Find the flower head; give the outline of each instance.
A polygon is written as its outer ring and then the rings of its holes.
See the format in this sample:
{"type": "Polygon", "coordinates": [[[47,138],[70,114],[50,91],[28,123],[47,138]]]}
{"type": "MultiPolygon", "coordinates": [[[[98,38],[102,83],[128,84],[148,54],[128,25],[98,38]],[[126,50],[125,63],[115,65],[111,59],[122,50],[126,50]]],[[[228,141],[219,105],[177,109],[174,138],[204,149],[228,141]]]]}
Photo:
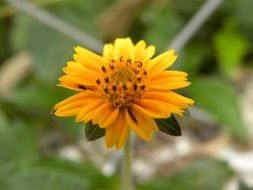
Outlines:
{"type": "Polygon", "coordinates": [[[63,68],[65,75],[59,78],[60,86],[74,90],[78,93],[55,105],[55,115],[63,117],[72,116],[76,116],[76,122],[86,122],[90,121],[101,128],[105,128],[105,143],[108,148],[115,146],[117,150],[123,146],[127,138],[129,130],[133,130],[138,136],[147,141],[151,140],[152,133],[159,130],[154,119],[161,118],[168,118],[174,113],[181,115],[188,106],[194,104],[193,100],[180,95],[172,91],[173,90],[185,87],[191,84],[187,80],[187,73],[179,71],[166,70],[174,63],[177,57],[174,50],[170,50],[152,59],[155,52],[155,46],[150,46],[146,47],[145,41],[140,41],[135,46],[129,38],[119,39],[115,40],[114,44],[105,44],[102,57],[81,47],[76,47],[73,57],[74,61],[68,62],[66,67],[63,68]]]}

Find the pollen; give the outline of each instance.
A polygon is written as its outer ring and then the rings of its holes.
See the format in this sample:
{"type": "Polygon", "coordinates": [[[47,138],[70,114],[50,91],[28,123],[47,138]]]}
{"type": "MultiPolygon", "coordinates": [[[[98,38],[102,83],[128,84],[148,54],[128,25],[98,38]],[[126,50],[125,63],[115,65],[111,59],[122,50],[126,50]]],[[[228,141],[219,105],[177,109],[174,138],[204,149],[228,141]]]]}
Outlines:
{"type": "Polygon", "coordinates": [[[111,102],[115,107],[124,108],[128,108],[135,100],[140,99],[144,96],[145,92],[145,81],[147,73],[142,67],[143,63],[140,61],[134,61],[128,58],[120,57],[119,60],[111,60],[108,64],[101,67],[101,77],[96,79],[97,89],[99,89],[106,99],[111,102]]]}

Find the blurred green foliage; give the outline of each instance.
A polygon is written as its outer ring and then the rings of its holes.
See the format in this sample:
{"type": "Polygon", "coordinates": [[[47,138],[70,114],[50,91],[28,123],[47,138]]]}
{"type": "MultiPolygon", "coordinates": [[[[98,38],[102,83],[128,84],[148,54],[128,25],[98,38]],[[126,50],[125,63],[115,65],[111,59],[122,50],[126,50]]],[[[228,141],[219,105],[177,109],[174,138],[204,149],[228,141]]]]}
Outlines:
{"type": "Polygon", "coordinates": [[[240,182],[239,186],[239,190],[252,190],[252,188],[251,188],[246,185],[244,184],[246,183],[240,182]]]}
{"type": "Polygon", "coordinates": [[[236,93],[232,86],[227,82],[220,77],[214,76],[209,77],[198,77],[192,81],[192,85],[190,89],[191,93],[197,102],[197,104],[214,115],[221,122],[223,122],[224,126],[233,136],[241,140],[246,140],[246,129],[243,127],[244,125],[242,118],[240,116],[240,111],[236,97],[236,93]]]}
{"type": "Polygon", "coordinates": [[[158,179],[154,179],[146,184],[142,185],[138,190],[157,190],[170,189],[177,190],[194,189],[198,189],[215,190],[222,189],[224,183],[232,176],[233,172],[224,163],[216,161],[209,159],[205,159],[196,162],[186,168],[181,170],[170,176],[162,177],[158,179]]]}
{"type": "Polygon", "coordinates": [[[105,177],[101,174],[88,162],[73,162],[55,157],[43,155],[39,154],[39,149],[34,129],[28,128],[24,122],[20,121],[10,122],[2,115],[0,115],[0,122],[1,126],[0,131],[0,163],[1,167],[0,174],[0,184],[1,190],[32,190],[36,189],[41,190],[57,190],[83,189],[106,190],[104,189],[112,190],[117,188],[118,184],[118,180],[114,177],[105,177]]]}
{"type": "MultiPolygon", "coordinates": [[[[73,119],[56,119],[50,113],[54,104],[72,93],[56,87],[57,79],[62,73],[61,69],[71,57],[73,53],[73,47],[79,44],[21,12],[17,12],[9,16],[0,17],[0,64],[4,63],[7,58],[24,49],[32,54],[34,63],[31,75],[6,97],[0,97],[0,184],[1,190],[70,189],[117,189],[119,181],[117,178],[104,176],[86,161],[79,163],[63,160],[54,153],[49,154],[42,151],[41,139],[41,133],[45,134],[57,131],[66,141],[60,145],[75,142],[80,132],[81,125],[75,124],[73,119]]],[[[179,54],[179,58],[176,68],[188,72],[192,86],[183,91],[194,99],[197,105],[213,115],[230,135],[240,140],[244,139],[247,133],[242,118],[236,95],[236,89],[232,82],[236,75],[238,70],[245,68],[252,68],[253,61],[252,44],[253,19],[249,18],[253,9],[253,0],[230,0],[223,3],[179,54]]],[[[124,36],[130,36],[136,41],[144,39],[150,44],[156,44],[158,52],[162,52],[202,4],[202,0],[191,1],[187,0],[165,1],[145,1],[136,9],[136,13],[124,36]]],[[[231,174],[230,170],[224,164],[211,160],[203,160],[173,175],[141,185],[140,189],[163,189],[167,187],[173,189],[220,189],[231,174]]],[[[42,8],[63,19],[85,32],[97,38],[102,37],[99,22],[103,22],[104,17],[110,16],[108,12],[104,15],[107,8],[112,6],[115,1],[105,0],[100,1],[84,0],[63,0],[46,6],[42,8]]],[[[0,10],[4,11],[7,4],[1,3],[0,10]]],[[[42,148],[50,151],[50,144],[42,148]]]]}
{"type": "Polygon", "coordinates": [[[238,69],[242,63],[243,65],[243,59],[248,51],[248,43],[244,36],[240,35],[236,29],[235,21],[233,20],[226,20],[222,27],[220,31],[217,32],[214,36],[214,40],[213,40],[215,52],[216,52],[218,64],[220,68],[221,72],[222,72],[226,75],[233,74],[234,71],[238,70],[238,69]]]}

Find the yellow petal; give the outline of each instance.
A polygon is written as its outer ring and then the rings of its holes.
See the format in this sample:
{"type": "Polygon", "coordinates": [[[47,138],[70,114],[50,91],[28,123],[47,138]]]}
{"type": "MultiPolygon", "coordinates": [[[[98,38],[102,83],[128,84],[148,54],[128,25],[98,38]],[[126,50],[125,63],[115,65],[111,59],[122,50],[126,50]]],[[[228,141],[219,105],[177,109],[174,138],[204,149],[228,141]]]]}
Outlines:
{"type": "Polygon", "coordinates": [[[123,126],[123,114],[121,111],[118,115],[118,116],[114,122],[108,127],[104,130],[106,130],[105,133],[105,140],[107,148],[110,148],[117,144],[119,140],[120,139],[122,134],[121,133],[123,126]]]}
{"type": "Polygon", "coordinates": [[[59,83],[61,84],[57,84],[57,86],[69,89],[76,91],[80,91],[79,92],[84,90],[80,89],[80,86],[76,84],[72,83],[59,83]]]}
{"type": "Polygon", "coordinates": [[[96,78],[98,74],[98,72],[94,70],[89,69],[86,67],[85,67],[78,63],[74,62],[75,63],[77,64],[68,64],[68,66],[63,68],[64,73],[68,75],[75,76],[86,79],[90,80],[94,80],[94,78],[96,78]]]}
{"type": "Polygon", "coordinates": [[[139,117],[141,117],[145,119],[146,125],[147,123],[149,127],[145,127],[148,132],[154,132],[159,130],[154,119],[150,117],[140,110],[138,109],[135,108],[137,107],[131,107],[131,108],[135,114],[139,115],[139,117]]]}
{"type": "Polygon", "coordinates": [[[78,115],[82,109],[86,107],[90,102],[97,101],[105,101],[101,96],[100,94],[94,92],[84,91],[86,92],[79,93],[75,95],[70,97],[54,106],[55,111],[56,109],[55,115],[63,117],[78,115]]]}
{"type": "Polygon", "coordinates": [[[81,100],[85,99],[96,98],[102,98],[102,97],[98,92],[88,91],[83,91],[85,92],[81,92],[70,97],[60,102],[54,106],[54,109],[58,109],[63,106],[70,103],[81,100]]]}
{"type": "Polygon", "coordinates": [[[61,77],[60,76],[59,81],[62,83],[70,83],[78,85],[93,85],[94,83],[94,81],[93,80],[85,79],[81,77],[73,76],[65,75],[61,77]]]}
{"type": "Polygon", "coordinates": [[[57,110],[54,114],[59,117],[67,117],[76,115],[79,111],[80,111],[81,107],[77,108],[76,108],[65,110],[60,112],[57,110]]]}
{"type": "Polygon", "coordinates": [[[133,59],[134,53],[133,48],[134,50],[134,48],[133,44],[130,38],[124,38],[126,39],[120,38],[119,38],[115,40],[113,48],[113,59],[118,60],[122,57],[128,59],[133,59]]]}
{"type": "Polygon", "coordinates": [[[74,83],[64,82],[65,83],[61,83],[57,84],[57,86],[62,87],[76,91],[81,92],[87,90],[91,90],[93,91],[97,89],[97,87],[93,85],[83,85],[74,83]]]}
{"type": "Polygon", "coordinates": [[[116,145],[116,150],[119,150],[125,143],[128,137],[129,132],[129,128],[126,121],[125,115],[123,113],[122,129],[121,127],[120,137],[119,137],[117,142],[116,145]]]}
{"type": "Polygon", "coordinates": [[[155,53],[155,46],[151,45],[152,46],[148,46],[145,51],[144,56],[143,54],[142,60],[144,63],[150,59],[151,58],[152,58],[155,53]]]}
{"type": "Polygon", "coordinates": [[[151,99],[160,101],[177,106],[181,108],[187,108],[188,106],[193,104],[195,102],[192,99],[188,98],[185,97],[171,91],[167,92],[147,92],[143,98],[144,99],[151,99]]]}
{"type": "Polygon", "coordinates": [[[98,124],[102,127],[105,128],[111,125],[115,120],[118,116],[119,112],[119,108],[115,108],[114,110],[105,121],[102,121],[98,124]]]}
{"type": "Polygon", "coordinates": [[[145,41],[142,40],[138,42],[135,46],[135,59],[136,61],[140,61],[142,59],[144,51],[145,51],[146,45],[145,41]]]}
{"type": "Polygon", "coordinates": [[[103,62],[107,60],[104,60],[104,58],[98,55],[97,54],[90,51],[86,49],[79,46],[78,46],[74,48],[77,53],[78,54],[82,56],[83,57],[87,57],[92,60],[93,60],[93,62],[98,64],[98,65],[103,63],[105,63],[103,62]]]}
{"type": "Polygon", "coordinates": [[[68,110],[74,109],[77,108],[81,108],[85,106],[89,101],[92,101],[92,98],[91,100],[89,99],[86,99],[82,100],[74,101],[64,105],[57,109],[57,112],[56,110],[55,115],[59,115],[60,113],[65,111],[68,110]]]}
{"type": "Polygon", "coordinates": [[[151,72],[156,72],[164,70],[171,66],[175,61],[177,57],[175,54],[175,50],[170,50],[160,55],[149,61],[146,68],[147,68],[148,72],[153,73],[151,72]]]}
{"type": "Polygon", "coordinates": [[[78,113],[76,117],[76,122],[84,121],[87,122],[87,118],[84,117],[91,112],[94,113],[94,112],[96,109],[96,108],[100,106],[106,102],[104,99],[97,99],[95,100],[90,101],[90,103],[83,107],[78,113]]]}
{"type": "Polygon", "coordinates": [[[106,102],[106,103],[99,107],[98,107],[94,113],[93,124],[99,124],[100,127],[105,128],[109,126],[117,117],[118,116],[119,108],[115,108],[111,102],[106,102]]]}
{"type": "Polygon", "coordinates": [[[89,84],[94,83],[94,80],[98,78],[97,77],[98,74],[94,72],[92,72],[88,70],[83,70],[75,68],[65,67],[64,66],[63,70],[66,75],[75,77],[89,81],[89,84]]]}
{"type": "Polygon", "coordinates": [[[101,67],[105,64],[106,64],[107,60],[100,56],[86,49],[79,46],[74,48],[77,54],[75,54],[73,55],[73,59],[77,62],[82,64],[84,67],[88,67],[87,68],[98,72],[101,71],[101,67]]]}
{"type": "Polygon", "coordinates": [[[178,71],[159,71],[161,72],[153,73],[150,77],[148,74],[147,79],[147,85],[149,88],[160,89],[165,89],[169,90],[181,88],[185,87],[191,84],[187,80],[187,73],[178,71]]]}
{"type": "Polygon", "coordinates": [[[140,61],[144,63],[148,60],[154,55],[155,51],[155,46],[148,46],[146,49],[146,43],[142,40],[138,42],[135,47],[135,59],[136,61],[140,61]]]}
{"type": "Polygon", "coordinates": [[[180,71],[175,71],[163,70],[165,71],[160,71],[155,73],[149,74],[148,73],[146,81],[149,83],[155,82],[158,81],[177,81],[186,80],[188,75],[187,73],[180,71]]]}
{"type": "Polygon", "coordinates": [[[95,62],[91,59],[87,57],[83,57],[83,56],[78,54],[74,54],[73,57],[74,60],[76,60],[74,61],[80,63],[81,64],[85,67],[89,69],[93,70],[97,72],[100,72],[101,70],[102,64],[104,63],[97,63],[95,62]]]}
{"type": "Polygon", "coordinates": [[[186,81],[183,81],[179,82],[171,82],[160,84],[152,84],[147,86],[151,89],[159,89],[170,90],[183,88],[188,86],[192,83],[187,81],[186,81]]]}
{"type": "Polygon", "coordinates": [[[128,125],[137,135],[145,140],[150,141],[152,132],[157,130],[157,126],[154,120],[138,110],[134,108],[132,109],[134,110],[127,109],[129,110],[125,111],[126,116],[126,120],[128,125]]]}
{"type": "MultiPolygon", "coordinates": [[[[84,121],[86,123],[91,120],[92,120],[94,116],[94,112],[92,111],[88,112],[82,119],[82,121],[84,121]]],[[[76,122],[78,122],[77,120],[76,122]]]]}
{"type": "Polygon", "coordinates": [[[103,57],[109,60],[113,60],[113,45],[111,44],[105,44],[103,48],[103,57]]]}
{"type": "Polygon", "coordinates": [[[169,104],[163,101],[156,100],[150,99],[142,99],[135,101],[135,104],[133,104],[133,107],[139,110],[140,110],[147,115],[153,118],[166,118],[170,117],[171,113],[178,113],[178,114],[182,113],[182,110],[178,107],[174,105],[169,104]]]}
{"type": "Polygon", "coordinates": [[[83,86],[92,86],[93,82],[96,78],[95,78],[98,74],[99,73],[95,71],[83,66],[83,65],[77,62],[72,61],[68,61],[70,62],[67,62],[67,67],[64,67],[63,70],[67,75],[72,77],[69,78],[68,76],[67,79],[66,78],[66,74],[63,78],[59,78],[60,81],[62,81],[58,86],[66,88],[77,91],[83,91],[84,89],[79,87],[82,85],[83,86]],[[78,84],[77,80],[76,82],[75,79],[76,78],[71,78],[74,77],[82,79],[80,80],[85,80],[82,82],[86,84],[78,84]]]}
{"type": "Polygon", "coordinates": [[[99,121],[104,120],[113,112],[113,109],[111,109],[112,106],[110,102],[106,102],[106,103],[99,107],[98,107],[94,113],[94,117],[92,121],[92,122],[94,125],[99,123],[99,121]]]}

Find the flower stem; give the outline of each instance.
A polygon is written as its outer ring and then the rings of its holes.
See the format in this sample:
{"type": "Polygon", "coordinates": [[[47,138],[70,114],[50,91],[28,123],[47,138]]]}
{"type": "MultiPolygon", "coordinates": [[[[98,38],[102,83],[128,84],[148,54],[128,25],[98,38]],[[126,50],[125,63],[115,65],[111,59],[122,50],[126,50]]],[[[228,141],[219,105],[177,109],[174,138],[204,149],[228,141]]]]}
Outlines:
{"type": "Polygon", "coordinates": [[[132,146],[131,135],[129,132],[127,141],[124,147],[124,153],[122,169],[122,190],[134,190],[132,179],[131,163],[132,159],[132,146]]]}

